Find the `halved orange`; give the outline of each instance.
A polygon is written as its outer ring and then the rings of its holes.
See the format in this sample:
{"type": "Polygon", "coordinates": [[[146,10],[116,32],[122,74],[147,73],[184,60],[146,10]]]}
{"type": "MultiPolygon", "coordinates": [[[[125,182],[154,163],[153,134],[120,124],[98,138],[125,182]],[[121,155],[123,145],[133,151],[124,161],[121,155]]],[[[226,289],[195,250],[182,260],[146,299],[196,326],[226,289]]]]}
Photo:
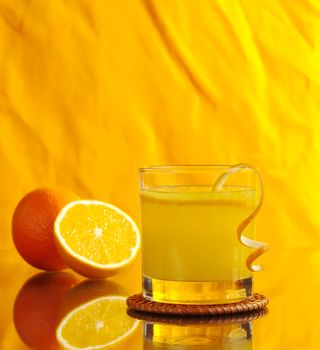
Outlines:
{"type": "Polygon", "coordinates": [[[113,205],[94,200],[78,200],[69,203],[61,210],[56,219],[54,227],[55,231],[55,240],[59,253],[71,269],[87,277],[96,278],[104,278],[115,274],[121,269],[132,262],[137,255],[140,245],[141,240],[139,231],[134,221],[125,212],[113,205]]]}
{"type": "Polygon", "coordinates": [[[61,322],[57,328],[56,333],[56,337],[60,345],[65,349],[75,350],[100,349],[106,349],[123,341],[131,335],[138,326],[139,321],[129,317],[126,312],[126,298],[122,296],[105,296],[93,300],[80,306],[69,313],[61,322]]]}

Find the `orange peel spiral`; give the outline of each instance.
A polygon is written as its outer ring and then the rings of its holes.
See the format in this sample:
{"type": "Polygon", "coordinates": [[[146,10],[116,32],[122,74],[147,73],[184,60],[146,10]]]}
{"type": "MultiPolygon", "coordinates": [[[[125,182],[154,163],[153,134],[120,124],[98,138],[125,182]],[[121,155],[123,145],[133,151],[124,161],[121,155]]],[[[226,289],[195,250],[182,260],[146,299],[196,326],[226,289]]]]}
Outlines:
{"type": "Polygon", "coordinates": [[[232,174],[238,171],[245,170],[251,170],[255,172],[259,180],[260,192],[260,196],[257,205],[253,211],[246,219],[241,222],[237,228],[237,236],[240,243],[249,248],[255,249],[249,255],[246,260],[246,265],[249,270],[253,272],[257,272],[262,270],[262,266],[254,264],[255,260],[259,258],[264,253],[270,249],[267,243],[254,240],[247,237],[243,234],[243,232],[247,226],[251,223],[258,213],[262,205],[264,197],[264,188],[262,178],[259,171],[256,168],[249,164],[244,163],[240,163],[230,167],[229,170],[220,175],[220,176],[216,181],[213,187],[213,191],[221,191],[227,178],[232,174]]]}

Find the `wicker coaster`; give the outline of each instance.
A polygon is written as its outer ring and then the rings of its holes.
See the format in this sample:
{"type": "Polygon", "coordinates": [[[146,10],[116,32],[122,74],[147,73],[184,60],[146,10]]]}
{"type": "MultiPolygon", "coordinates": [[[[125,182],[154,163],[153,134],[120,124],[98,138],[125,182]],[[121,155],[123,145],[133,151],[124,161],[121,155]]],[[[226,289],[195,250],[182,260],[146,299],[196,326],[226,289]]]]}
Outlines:
{"type": "Polygon", "coordinates": [[[242,313],[233,314],[217,315],[173,315],[155,314],[143,312],[131,309],[127,309],[127,314],[131,317],[144,321],[148,323],[154,323],[168,325],[195,326],[223,325],[236,324],[241,324],[253,321],[263,317],[268,314],[268,310],[269,309],[265,308],[260,310],[242,313]]]}
{"type": "Polygon", "coordinates": [[[206,305],[198,305],[160,303],[145,299],[142,294],[138,294],[131,296],[127,299],[127,305],[129,309],[147,313],[163,314],[168,315],[219,315],[243,313],[260,310],[264,309],[268,303],[268,299],[264,296],[256,293],[242,301],[228,304],[206,305]]]}

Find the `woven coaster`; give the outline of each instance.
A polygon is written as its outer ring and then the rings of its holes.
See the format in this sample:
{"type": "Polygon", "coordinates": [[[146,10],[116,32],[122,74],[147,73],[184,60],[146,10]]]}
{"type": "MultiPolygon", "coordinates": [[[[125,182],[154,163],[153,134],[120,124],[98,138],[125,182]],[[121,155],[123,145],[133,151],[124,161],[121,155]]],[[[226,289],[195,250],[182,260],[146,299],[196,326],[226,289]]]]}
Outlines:
{"type": "Polygon", "coordinates": [[[263,317],[268,314],[268,310],[269,309],[265,308],[260,310],[242,313],[233,314],[217,315],[173,315],[155,314],[143,312],[131,309],[127,309],[127,314],[131,317],[150,323],[165,324],[169,325],[194,326],[222,325],[237,324],[241,324],[256,320],[263,317]]]}
{"type": "Polygon", "coordinates": [[[226,304],[206,305],[172,304],[155,302],[145,299],[142,294],[138,294],[131,296],[127,299],[127,305],[129,309],[147,313],[163,314],[170,315],[219,315],[243,313],[260,310],[264,309],[268,303],[268,299],[264,296],[256,293],[242,301],[226,304]]]}

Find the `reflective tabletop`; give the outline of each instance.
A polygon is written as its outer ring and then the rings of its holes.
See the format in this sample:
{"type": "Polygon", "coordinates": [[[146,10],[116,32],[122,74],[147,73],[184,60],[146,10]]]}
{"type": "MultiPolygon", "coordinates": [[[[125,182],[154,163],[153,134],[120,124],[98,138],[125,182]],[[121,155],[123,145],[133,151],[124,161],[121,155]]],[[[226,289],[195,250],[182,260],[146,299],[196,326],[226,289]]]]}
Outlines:
{"type": "Polygon", "coordinates": [[[140,257],[131,266],[114,277],[106,280],[87,280],[69,270],[58,272],[42,272],[27,265],[14,250],[1,250],[0,289],[1,306],[0,323],[0,349],[71,349],[82,348],[86,343],[86,349],[131,349],[135,350],[164,349],[178,350],[237,349],[273,350],[282,349],[318,349],[320,345],[320,324],[319,320],[320,306],[317,299],[320,294],[320,249],[300,248],[277,250],[271,248],[270,252],[260,259],[265,267],[264,271],[255,275],[254,291],[267,296],[270,301],[267,312],[244,317],[238,315],[227,319],[210,317],[182,318],[170,318],[160,317],[145,319],[138,315],[129,314],[125,304],[125,297],[141,291],[140,257]]]}

